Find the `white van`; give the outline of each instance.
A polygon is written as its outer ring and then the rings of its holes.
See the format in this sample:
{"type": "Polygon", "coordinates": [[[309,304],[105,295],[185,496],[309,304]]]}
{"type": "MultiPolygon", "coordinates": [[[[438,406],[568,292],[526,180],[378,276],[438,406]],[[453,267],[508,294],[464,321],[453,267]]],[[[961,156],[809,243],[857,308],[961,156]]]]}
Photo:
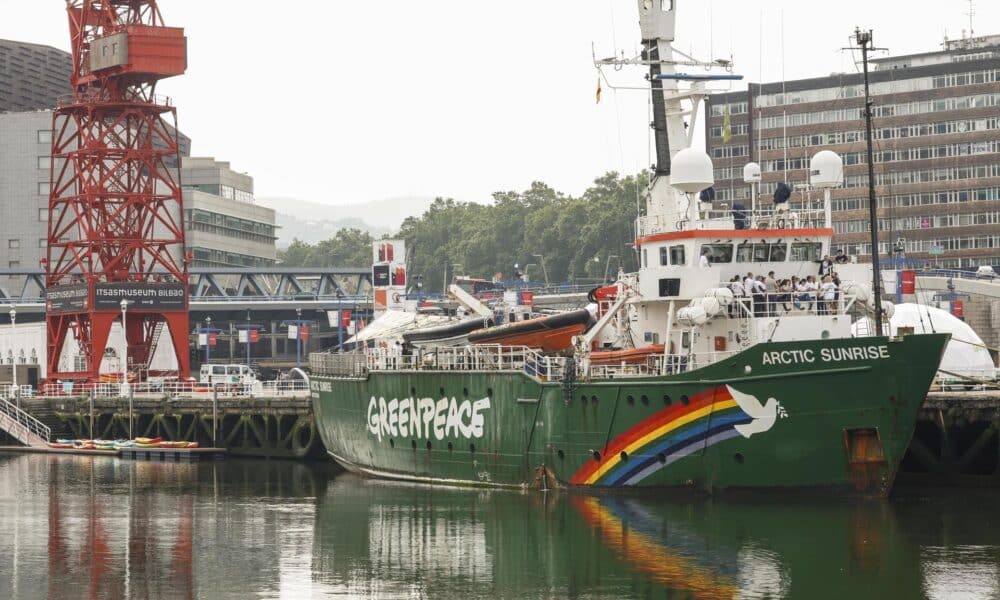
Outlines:
{"type": "Polygon", "coordinates": [[[251,385],[257,381],[256,375],[252,369],[246,365],[238,364],[229,364],[225,365],[217,364],[202,365],[200,372],[200,383],[209,385],[213,387],[219,386],[242,385],[251,385]]]}

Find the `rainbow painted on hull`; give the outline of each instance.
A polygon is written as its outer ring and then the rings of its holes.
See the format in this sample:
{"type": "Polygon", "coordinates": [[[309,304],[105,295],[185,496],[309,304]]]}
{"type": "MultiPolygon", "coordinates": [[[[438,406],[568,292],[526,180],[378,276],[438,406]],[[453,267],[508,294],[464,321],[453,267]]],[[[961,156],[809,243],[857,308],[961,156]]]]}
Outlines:
{"type": "MultiPolygon", "coordinates": [[[[605,485],[609,486],[636,485],[657,471],[685,457],[726,440],[740,436],[748,437],[752,435],[743,426],[749,426],[761,417],[747,412],[760,413],[748,402],[756,402],[756,398],[741,393],[728,386],[718,386],[700,393],[688,400],[687,404],[672,405],[635,425],[609,442],[602,453],[607,459],[587,463],[574,474],[570,482],[577,485],[605,485]]],[[[772,425],[777,412],[777,402],[770,402],[763,412],[773,407],[773,413],[767,417],[772,425]]]]}

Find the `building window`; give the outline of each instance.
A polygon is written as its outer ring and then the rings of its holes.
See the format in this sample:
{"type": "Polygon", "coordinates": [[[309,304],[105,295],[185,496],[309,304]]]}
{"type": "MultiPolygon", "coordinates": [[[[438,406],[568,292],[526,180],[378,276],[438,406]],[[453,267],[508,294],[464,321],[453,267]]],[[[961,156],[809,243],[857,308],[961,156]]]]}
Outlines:
{"type": "Polygon", "coordinates": [[[681,245],[670,247],[670,256],[671,264],[677,266],[682,266],[686,264],[685,257],[685,246],[681,245]]]}
{"type": "Polygon", "coordinates": [[[659,249],[660,266],[664,266],[668,265],[668,250],[666,246],[661,246],[659,249]]]}
{"type": "Polygon", "coordinates": [[[20,240],[18,239],[10,239],[8,242],[8,248],[11,249],[19,249],[20,247],[20,240]]]}
{"type": "Polygon", "coordinates": [[[51,190],[51,184],[48,182],[38,182],[38,196],[44,196],[49,197],[51,190]]]}
{"type": "Polygon", "coordinates": [[[45,130],[37,130],[37,142],[40,144],[52,144],[52,131],[47,129],[45,130]]]}
{"type": "Polygon", "coordinates": [[[48,222],[49,218],[49,208],[43,208],[38,210],[38,218],[40,222],[48,222]]]}
{"type": "Polygon", "coordinates": [[[20,261],[9,261],[9,268],[12,269],[16,269],[20,268],[21,264],[20,261]]]}
{"type": "Polygon", "coordinates": [[[37,168],[41,170],[42,169],[50,169],[50,156],[38,156],[37,168]]]}
{"type": "Polygon", "coordinates": [[[38,247],[41,248],[47,248],[48,246],[48,240],[45,238],[40,238],[38,241],[38,247]]]}

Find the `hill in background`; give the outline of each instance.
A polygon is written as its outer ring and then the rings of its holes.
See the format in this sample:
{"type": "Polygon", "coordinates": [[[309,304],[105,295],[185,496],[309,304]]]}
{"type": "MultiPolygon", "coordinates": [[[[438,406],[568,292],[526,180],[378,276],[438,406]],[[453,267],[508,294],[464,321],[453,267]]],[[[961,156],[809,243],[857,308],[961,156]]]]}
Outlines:
{"type": "Polygon", "coordinates": [[[433,202],[433,198],[409,197],[384,199],[355,204],[331,205],[291,198],[273,197],[258,197],[256,203],[276,210],[276,221],[279,226],[277,247],[286,249],[294,238],[313,245],[332,237],[338,229],[355,228],[369,233],[374,237],[397,232],[404,219],[408,217],[422,215],[433,202]]]}

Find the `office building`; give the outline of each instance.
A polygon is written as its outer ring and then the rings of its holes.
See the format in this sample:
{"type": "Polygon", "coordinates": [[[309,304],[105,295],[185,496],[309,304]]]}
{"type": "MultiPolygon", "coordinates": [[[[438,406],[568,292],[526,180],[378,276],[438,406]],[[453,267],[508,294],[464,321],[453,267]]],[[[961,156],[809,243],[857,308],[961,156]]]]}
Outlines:
{"type": "Polygon", "coordinates": [[[72,59],[69,53],[48,46],[8,40],[0,40],[0,111],[27,111],[51,109],[55,106],[57,97],[70,94],[72,90],[69,79],[72,68],[72,59]]]}
{"type": "Polygon", "coordinates": [[[254,203],[253,177],[233,171],[228,162],[220,162],[212,158],[190,158],[182,159],[181,176],[186,223],[187,247],[193,258],[192,266],[221,267],[261,267],[274,265],[276,258],[276,237],[275,210],[254,203]]]}
{"type": "MultiPolygon", "coordinates": [[[[1000,35],[946,41],[940,51],[871,60],[870,82],[873,99],[873,136],[880,233],[880,252],[884,261],[903,249],[907,258],[927,260],[942,267],[963,268],[1000,264],[1000,35]]],[[[763,172],[761,196],[768,199],[779,181],[784,181],[801,190],[807,182],[809,159],[824,148],[839,153],[845,162],[845,185],[833,193],[834,248],[842,248],[864,260],[870,260],[871,250],[869,225],[863,75],[851,72],[803,80],[748,85],[749,90],[711,96],[706,123],[707,149],[715,164],[717,202],[750,204],[750,191],[742,176],[744,164],[757,161],[763,172]]],[[[801,201],[806,191],[798,191],[796,201],[801,201]]]]}

